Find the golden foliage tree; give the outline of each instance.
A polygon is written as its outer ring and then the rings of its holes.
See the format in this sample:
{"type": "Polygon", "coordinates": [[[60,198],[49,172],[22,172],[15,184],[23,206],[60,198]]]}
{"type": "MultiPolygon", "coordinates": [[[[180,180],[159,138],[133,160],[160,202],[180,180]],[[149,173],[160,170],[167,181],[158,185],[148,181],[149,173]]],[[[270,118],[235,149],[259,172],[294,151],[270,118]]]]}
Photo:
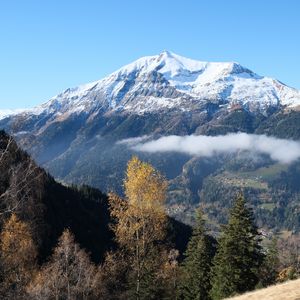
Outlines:
{"type": "Polygon", "coordinates": [[[105,257],[104,263],[100,266],[98,270],[97,289],[97,295],[99,299],[128,299],[127,294],[126,275],[128,271],[128,263],[125,255],[122,251],[118,251],[108,252],[105,257]]]}
{"type": "Polygon", "coordinates": [[[167,183],[166,179],[152,166],[145,162],[140,161],[137,157],[134,157],[128,162],[126,176],[124,182],[126,201],[113,194],[109,194],[111,215],[115,218],[116,222],[114,226],[114,230],[117,241],[120,245],[128,254],[128,258],[133,271],[132,276],[132,280],[134,284],[134,294],[136,299],[141,299],[146,296],[147,280],[153,282],[156,276],[152,272],[158,272],[156,262],[159,255],[161,241],[165,239],[166,235],[167,217],[164,208],[164,204],[166,199],[167,183]]]}
{"type": "Polygon", "coordinates": [[[170,250],[166,252],[164,256],[161,257],[163,264],[161,270],[161,282],[163,282],[165,293],[165,299],[170,299],[175,300],[179,298],[179,291],[178,286],[180,278],[180,273],[178,261],[179,253],[179,251],[175,249],[170,249],[170,250]]]}
{"type": "Polygon", "coordinates": [[[33,241],[30,228],[28,224],[18,219],[19,218],[14,213],[5,223],[0,237],[1,241],[0,244],[1,266],[3,274],[2,290],[2,294],[7,295],[4,297],[13,298],[18,298],[24,293],[24,289],[33,275],[36,269],[37,250],[34,241],[33,241]]]}
{"type": "Polygon", "coordinates": [[[28,288],[28,292],[32,300],[33,299],[65,299],[69,300],[78,299],[93,299],[97,283],[97,268],[91,262],[85,251],[81,249],[77,243],[75,243],[74,236],[69,230],[65,230],[60,238],[57,246],[49,262],[43,267],[28,288]]]}

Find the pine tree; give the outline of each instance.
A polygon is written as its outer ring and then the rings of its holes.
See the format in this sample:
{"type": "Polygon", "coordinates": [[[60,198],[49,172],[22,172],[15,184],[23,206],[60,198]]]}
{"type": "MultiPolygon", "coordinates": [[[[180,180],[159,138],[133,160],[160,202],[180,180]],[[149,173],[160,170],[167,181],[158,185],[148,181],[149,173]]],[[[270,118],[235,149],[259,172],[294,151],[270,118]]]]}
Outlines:
{"type": "Polygon", "coordinates": [[[260,236],[254,223],[253,214],[251,210],[247,208],[244,197],[241,193],[237,198],[231,211],[228,224],[225,226],[223,231],[219,240],[219,245],[217,253],[213,261],[212,276],[212,289],[210,294],[213,300],[217,300],[254,289],[258,281],[258,272],[262,259],[262,253],[260,243],[261,241],[260,236]]]}
{"type": "Polygon", "coordinates": [[[182,269],[182,277],[181,288],[180,288],[183,299],[196,300],[203,300],[210,299],[209,292],[211,287],[210,282],[210,272],[212,260],[213,252],[213,248],[211,242],[206,234],[205,229],[205,223],[202,215],[202,211],[199,209],[196,214],[196,224],[193,230],[192,236],[188,244],[182,269]]]}

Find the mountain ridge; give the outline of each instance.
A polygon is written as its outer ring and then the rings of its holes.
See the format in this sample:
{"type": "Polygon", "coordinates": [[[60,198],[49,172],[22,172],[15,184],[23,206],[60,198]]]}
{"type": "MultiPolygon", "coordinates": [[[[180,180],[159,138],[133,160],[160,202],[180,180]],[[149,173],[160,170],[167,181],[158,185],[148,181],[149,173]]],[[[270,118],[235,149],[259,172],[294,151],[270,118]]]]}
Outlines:
{"type": "MultiPolygon", "coordinates": [[[[31,109],[24,110],[21,114],[25,115],[57,114],[57,118],[62,118],[62,113],[69,114],[91,113],[101,110],[107,113],[112,111],[141,114],[154,111],[176,109],[184,111],[190,111],[204,102],[230,106],[239,104],[251,111],[264,111],[269,107],[287,106],[292,108],[300,105],[300,91],[289,87],[275,79],[258,75],[250,70],[235,62],[206,62],[189,59],[168,51],[164,51],[157,55],[144,57],[124,66],[107,76],[99,80],[72,88],[67,89],[43,104],[31,109]]],[[[9,112],[0,113],[0,119],[9,116],[9,112]]],[[[21,111],[12,111],[11,114],[20,114],[21,111]]]]}

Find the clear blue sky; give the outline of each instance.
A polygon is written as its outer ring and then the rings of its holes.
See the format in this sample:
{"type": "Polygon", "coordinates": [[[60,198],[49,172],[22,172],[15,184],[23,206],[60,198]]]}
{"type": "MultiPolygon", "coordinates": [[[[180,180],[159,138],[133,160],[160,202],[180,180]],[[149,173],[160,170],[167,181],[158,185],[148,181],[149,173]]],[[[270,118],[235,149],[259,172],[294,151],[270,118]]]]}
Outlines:
{"type": "Polygon", "coordinates": [[[74,0],[47,1],[35,0],[0,1],[0,109],[30,107],[46,101],[51,97],[69,87],[99,79],[120,67],[142,56],[157,54],[166,49],[191,58],[208,61],[236,61],[260,74],[274,77],[289,85],[300,89],[300,0],[206,0],[165,1],[159,0],[121,0],[117,1],[85,0],[78,1],[74,0]]]}

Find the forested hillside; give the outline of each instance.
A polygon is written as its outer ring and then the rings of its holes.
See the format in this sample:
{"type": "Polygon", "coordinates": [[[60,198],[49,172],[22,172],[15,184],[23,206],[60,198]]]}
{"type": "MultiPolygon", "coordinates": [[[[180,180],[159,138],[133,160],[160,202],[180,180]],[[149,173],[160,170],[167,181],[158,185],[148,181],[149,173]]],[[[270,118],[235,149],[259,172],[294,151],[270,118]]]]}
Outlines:
{"type": "Polygon", "coordinates": [[[107,196],[96,190],[86,186],[81,188],[63,186],[37,166],[26,153],[21,150],[10,136],[1,131],[0,140],[0,187],[1,195],[0,272],[0,283],[1,299],[176,299],[221,299],[275,283],[298,277],[300,272],[297,240],[295,236],[279,240],[264,235],[256,224],[253,212],[242,193],[232,193],[231,208],[227,212],[228,220],[217,236],[211,231],[211,219],[198,207],[192,233],[190,227],[172,219],[166,213],[168,182],[164,176],[150,164],[134,157],[128,162],[124,182],[124,197],[111,193],[107,196]]]}
{"type": "Polygon", "coordinates": [[[92,252],[94,259],[98,261],[103,255],[106,249],[110,248],[112,241],[112,234],[108,228],[109,218],[107,196],[95,189],[84,186],[80,188],[64,186],[58,183],[48,174],[43,169],[39,168],[29,156],[19,148],[13,139],[1,131],[0,136],[0,188],[1,206],[0,225],[2,226],[5,221],[10,214],[14,213],[25,222],[28,222],[33,229],[33,237],[39,249],[39,255],[41,259],[45,258],[50,253],[52,248],[56,243],[57,239],[64,229],[68,228],[75,234],[76,238],[87,250],[92,252]]]}
{"type": "MultiPolygon", "coordinates": [[[[27,154],[19,148],[13,139],[2,131],[0,135],[0,173],[1,211],[0,264],[1,268],[0,285],[2,296],[6,299],[16,297],[21,299],[34,298],[51,299],[56,297],[48,284],[60,284],[59,299],[88,299],[100,297],[98,293],[103,293],[101,286],[103,276],[113,275],[97,269],[95,263],[103,262],[105,256],[104,268],[113,268],[110,263],[119,264],[122,269],[122,257],[116,258],[119,254],[117,242],[113,237],[118,234],[111,229],[113,217],[111,213],[112,201],[109,205],[108,197],[95,189],[84,186],[80,188],[63,186],[35,164],[27,154]],[[61,276],[78,276],[82,277],[72,292],[66,296],[63,291],[67,286],[66,281],[60,282],[55,282],[57,275],[61,281],[59,270],[65,273],[64,266],[70,263],[74,269],[71,274],[61,276]],[[62,255],[70,256],[65,262],[62,255]],[[43,287],[39,287],[42,279],[43,287]],[[84,271],[84,275],[79,274],[84,271]]],[[[157,225],[157,233],[169,247],[175,246],[181,253],[176,254],[174,260],[181,255],[185,248],[190,234],[190,228],[174,220],[163,214],[163,229],[157,225]]],[[[111,280],[108,276],[106,281],[111,280]]]]}

